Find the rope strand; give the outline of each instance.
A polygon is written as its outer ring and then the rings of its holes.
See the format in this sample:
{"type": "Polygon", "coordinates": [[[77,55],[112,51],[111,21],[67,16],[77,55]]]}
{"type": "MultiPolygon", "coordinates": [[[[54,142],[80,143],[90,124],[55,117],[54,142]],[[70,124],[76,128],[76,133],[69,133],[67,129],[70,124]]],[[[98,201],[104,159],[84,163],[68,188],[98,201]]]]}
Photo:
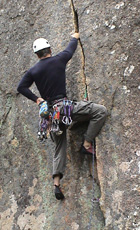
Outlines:
{"type": "Polygon", "coordinates": [[[99,199],[97,198],[95,198],[95,193],[94,178],[94,161],[96,152],[95,149],[95,141],[93,141],[93,148],[92,163],[92,173],[93,177],[92,192],[93,192],[92,195],[92,200],[91,198],[92,205],[91,210],[90,217],[88,225],[87,230],[90,230],[91,229],[92,215],[94,208],[94,203],[99,202],[99,199]]]}

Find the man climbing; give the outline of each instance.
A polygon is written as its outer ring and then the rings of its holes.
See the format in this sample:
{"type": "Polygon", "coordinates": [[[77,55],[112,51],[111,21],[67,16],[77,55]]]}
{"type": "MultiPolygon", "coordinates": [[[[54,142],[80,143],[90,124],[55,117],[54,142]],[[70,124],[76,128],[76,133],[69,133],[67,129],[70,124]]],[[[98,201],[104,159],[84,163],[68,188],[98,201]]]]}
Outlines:
{"type": "MultiPolygon", "coordinates": [[[[65,72],[67,63],[72,57],[77,47],[79,37],[79,33],[74,33],[66,49],[55,56],[51,56],[51,50],[50,45],[46,39],[40,38],[34,41],[33,46],[34,53],[36,53],[39,59],[39,62],[29,69],[23,77],[19,84],[17,88],[18,92],[22,94],[29,99],[37,103],[38,105],[45,100],[49,103],[50,106],[53,105],[59,101],[60,102],[66,99],[66,77],[65,72]],[[34,81],[41,96],[41,97],[36,96],[29,88],[33,83],[34,81]]],[[[81,153],[92,154],[92,145],[93,141],[98,134],[102,127],[105,121],[107,112],[105,107],[101,105],[88,101],[82,101],[80,102],[74,102],[73,106],[72,115],[72,120],[80,122],[83,121],[89,121],[89,126],[88,124],[87,130],[84,136],[84,140],[81,149],[81,153]]],[[[64,198],[63,194],[60,187],[60,181],[63,176],[66,164],[66,147],[67,143],[66,138],[66,127],[64,124],[60,123],[61,130],[62,132],[60,136],[53,132],[53,138],[55,142],[55,153],[53,157],[53,168],[54,190],[56,198],[59,200],[64,198]]]]}

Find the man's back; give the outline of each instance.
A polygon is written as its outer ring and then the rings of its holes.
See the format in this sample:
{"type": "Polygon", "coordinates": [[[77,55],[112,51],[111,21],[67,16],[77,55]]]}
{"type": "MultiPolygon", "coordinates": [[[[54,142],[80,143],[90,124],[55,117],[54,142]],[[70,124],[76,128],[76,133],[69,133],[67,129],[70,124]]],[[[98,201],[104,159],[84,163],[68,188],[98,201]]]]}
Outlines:
{"type": "Polygon", "coordinates": [[[37,96],[33,94],[29,89],[29,88],[34,81],[39,91],[42,98],[46,100],[48,99],[51,100],[51,98],[55,98],[56,96],[61,95],[66,96],[66,82],[65,71],[67,62],[70,60],[77,46],[77,39],[73,38],[70,42],[68,46],[64,51],[59,53],[58,55],[51,57],[44,58],[42,59],[25,74],[18,87],[18,91],[24,95],[25,96],[34,101],[36,101],[37,96]]]}

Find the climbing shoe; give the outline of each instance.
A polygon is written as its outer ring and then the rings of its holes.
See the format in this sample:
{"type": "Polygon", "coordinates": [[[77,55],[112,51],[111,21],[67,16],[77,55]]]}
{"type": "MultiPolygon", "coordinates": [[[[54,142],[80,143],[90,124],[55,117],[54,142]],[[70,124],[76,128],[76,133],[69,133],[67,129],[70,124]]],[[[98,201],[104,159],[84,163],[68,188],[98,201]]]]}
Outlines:
{"type": "Polygon", "coordinates": [[[65,198],[61,190],[60,185],[59,186],[55,185],[55,191],[54,189],[56,199],[61,200],[63,200],[65,198]]]}
{"type": "Polygon", "coordinates": [[[80,152],[83,154],[89,155],[94,154],[94,152],[93,145],[92,145],[87,149],[82,145],[84,144],[82,144],[80,152]]]}

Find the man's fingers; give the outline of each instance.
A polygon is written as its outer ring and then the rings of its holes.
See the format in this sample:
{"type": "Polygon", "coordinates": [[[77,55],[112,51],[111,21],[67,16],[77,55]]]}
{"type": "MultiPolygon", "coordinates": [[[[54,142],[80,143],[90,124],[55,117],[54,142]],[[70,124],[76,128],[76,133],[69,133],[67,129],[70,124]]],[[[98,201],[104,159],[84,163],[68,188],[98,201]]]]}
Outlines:
{"type": "Polygon", "coordinates": [[[81,38],[80,37],[80,34],[79,33],[75,33],[71,36],[77,39],[81,38]]]}

